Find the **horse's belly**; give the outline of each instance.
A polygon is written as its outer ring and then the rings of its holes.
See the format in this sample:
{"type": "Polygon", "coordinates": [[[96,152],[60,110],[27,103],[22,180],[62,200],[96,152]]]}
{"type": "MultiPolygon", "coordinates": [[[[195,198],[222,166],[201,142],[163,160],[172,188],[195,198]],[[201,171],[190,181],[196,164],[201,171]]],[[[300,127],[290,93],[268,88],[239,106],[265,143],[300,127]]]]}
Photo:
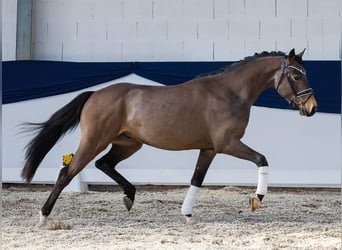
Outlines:
{"type": "Polygon", "coordinates": [[[211,143],[204,141],[187,140],[187,141],[176,138],[161,137],[159,138],[150,138],[142,139],[141,141],[146,144],[157,148],[168,150],[180,150],[199,149],[212,149],[213,147],[211,143]]]}

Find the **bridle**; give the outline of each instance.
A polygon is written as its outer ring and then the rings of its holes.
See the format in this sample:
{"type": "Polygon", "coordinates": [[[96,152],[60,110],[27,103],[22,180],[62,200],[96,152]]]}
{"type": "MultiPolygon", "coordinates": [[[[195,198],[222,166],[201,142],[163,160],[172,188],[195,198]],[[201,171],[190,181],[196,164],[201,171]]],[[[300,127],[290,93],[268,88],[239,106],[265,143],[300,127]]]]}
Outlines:
{"type": "Polygon", "coordinates": [[[291,100],[287,100],[291,106],[295,106],[296,105],[302,107],[305,105],[308,100],[314,93],[312,88],[308,88],[300,91],[298,93],[295,87],[295,82],[291,76],[289,71],[289,67],[299,72],[303,75],[306,75],[306,72],[304,68],[301,68],[301,69],[291,65],[288,65],[287,59],[285,59],[283,63],[283,69],[282,74],[276,88],[277,92],[280,85],[283,81],[284,80],[284,76],[286,77],[287,81],[291,88],[293,93],[293,96],[289,99],[291,100]],[[303,101],[302,102],[302,97],[306,97],[307,98],[303,101]]]}

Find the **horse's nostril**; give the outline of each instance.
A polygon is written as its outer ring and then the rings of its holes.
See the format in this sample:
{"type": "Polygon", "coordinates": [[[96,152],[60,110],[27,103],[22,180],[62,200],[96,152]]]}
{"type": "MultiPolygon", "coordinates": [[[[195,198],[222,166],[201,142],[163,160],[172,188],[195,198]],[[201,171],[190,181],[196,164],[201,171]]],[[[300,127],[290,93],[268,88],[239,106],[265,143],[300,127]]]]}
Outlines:
{"type": "Polygon", "coordinates": [[[314,105],[311,110],[308,114],[307,116],[311,116],[315,114],[317,109],[316,105],[315,107],[314,105]]]}

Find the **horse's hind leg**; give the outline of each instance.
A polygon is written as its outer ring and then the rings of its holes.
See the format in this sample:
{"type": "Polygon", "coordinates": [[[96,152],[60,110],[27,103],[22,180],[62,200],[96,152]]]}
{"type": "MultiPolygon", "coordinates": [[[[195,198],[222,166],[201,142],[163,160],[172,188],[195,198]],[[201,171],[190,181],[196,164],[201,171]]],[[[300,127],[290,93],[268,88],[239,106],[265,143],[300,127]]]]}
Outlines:
{"type": "Polygon", "coordinates": [[[126,196],[124,198],[124,204],[129,212],[133,205],[135,197],[136,188],[126,179],[119,173],[115,170],[115,166],[121,161],[127,158],[133,154],[141,148],[142,144],[132,139],[131,138],[132,142],[128,145],[122,146],[120,145],[112,144],[112,147],[108,153],[98,160],[96,161],[95,166],[106,174],[110,177],[122,187],[126,196]]]}
{"type": "Polygon", "coordinates": [[[76,152],[69,166],[65,167],[61,169],[55,185],[48,198],[41,210],[40,216],[40,220],[36,227],[40,227],[45,226],[47,222],[47,218],[50,214],[54,206],[57,199],[62,191],[79,172],[99,153],[106,147],[96,150],[88,144],[87,146],[80,146],[76,152]]]}

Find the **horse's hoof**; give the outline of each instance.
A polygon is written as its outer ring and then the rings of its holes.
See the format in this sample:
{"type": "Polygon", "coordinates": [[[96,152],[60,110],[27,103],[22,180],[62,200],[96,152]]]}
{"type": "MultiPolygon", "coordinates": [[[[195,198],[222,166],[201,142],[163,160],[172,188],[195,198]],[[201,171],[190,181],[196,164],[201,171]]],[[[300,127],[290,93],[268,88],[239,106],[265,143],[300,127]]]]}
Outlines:
{"type": "Polygon", "coordinates": [[[47,226],[48,218],[47,216],[42,215],[41,210],[39,213],[40,218],[38,224],[35,225],[35,227],[40,229],[47,226]]]}
{"type": "Polygon", "coordinates": [[[48,223],[47,228],[49,230],[69,230],[73,227],[71,225],[66,223],[59,219],[55,220],[53,220],[48,223]]]}
{"type": "Polygon", "coordinates": [[[192,216],[184,216],[186,220],[186,221],[185,225],[187,226],[191,226],[196,224],[197,223],[196,220],[194,220],[192,216]]]}
{"type": "Polygon", "coordinates": [[[133,206],[133,202],[130,198],[129,199],[126,195],[123,199],[124,204],[127,210],[130,211],[133,206]]]}
{"type": "Polygon", "coordinates": [[[35,227],[35,228],[39,229],[43,229],[42,228],[47,226],[47,224],[46,223],[42,223],[40,222],[36,224],[35,227]]]}
{"type": "Polygon", "coordinates": [[[258,197],[256,196],[252,196],[254,197],[249,198],[249,204],[252,212],[253,212],[260,207],[260,201],[258,197]]]}

